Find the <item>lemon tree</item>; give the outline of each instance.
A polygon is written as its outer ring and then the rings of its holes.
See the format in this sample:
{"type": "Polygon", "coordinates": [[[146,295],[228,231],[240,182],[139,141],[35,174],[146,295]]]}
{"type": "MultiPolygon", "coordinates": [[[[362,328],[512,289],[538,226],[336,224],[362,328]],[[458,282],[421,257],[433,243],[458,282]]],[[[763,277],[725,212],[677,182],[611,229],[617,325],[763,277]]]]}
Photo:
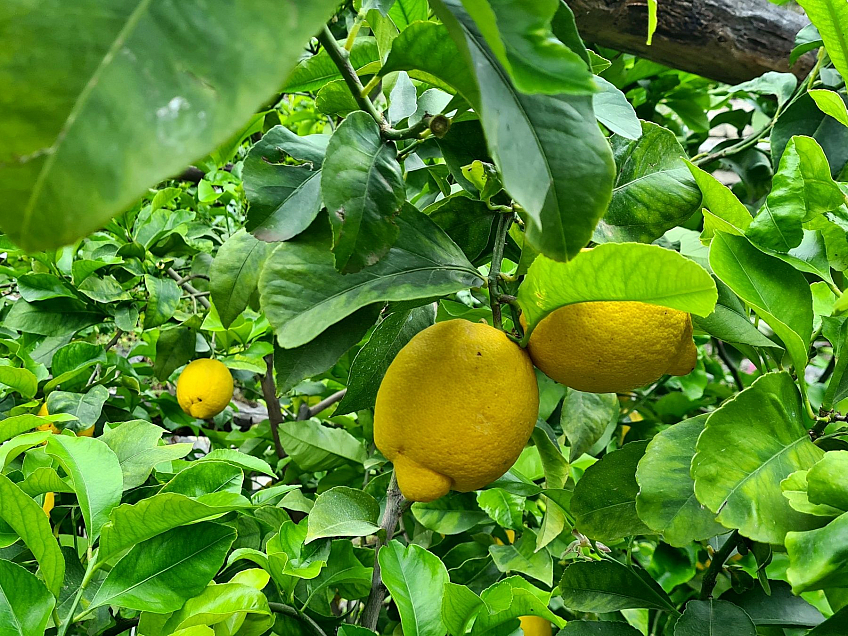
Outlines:
{"type": "MultiPolygon", "coordinates": [[[[848,124],[844,1],[800,1],[811,21],[785,56],[794,62],[733,87],[651,60],[611,49],[579,30],[585,16],[561,0],[259,0],[237,3],[81,0],[70,3],[8,0],[0,6],[0,615],[2,636],[699,636],[703,635],[820,636],[848,631],[848,296],[848,124]]],[[[661,28],[663,4],[650,3],[645,30],[661,28]]]]}

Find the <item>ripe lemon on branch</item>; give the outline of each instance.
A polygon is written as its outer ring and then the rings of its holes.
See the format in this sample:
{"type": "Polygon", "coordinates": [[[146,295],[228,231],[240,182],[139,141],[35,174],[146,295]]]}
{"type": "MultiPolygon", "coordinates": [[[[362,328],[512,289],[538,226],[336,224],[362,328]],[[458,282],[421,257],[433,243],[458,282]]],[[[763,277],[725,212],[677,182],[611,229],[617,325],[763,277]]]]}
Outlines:
{"type": "Polygon", "coordinates": [[[375,445],[393,463],[401,493],[411,501],[432,501],[454,490],[465,492],[479,489],[504,474],[517,459],[534,429],[539,409],[538,387],[530,357],[501,331],[487,325],[460,320],[451,320],[433,325],[418,333],[398,354],[387,370],[376,397],[374,432],[375,445]]]}
{"type": "Polygon", "coordinates": [[[598,301],[570,304],[557,309],[544,318],[532,332],[527,347],[534,364],[555,381],[580,391],[598,393],[620,393],[651,383],[665,374],[681,376],[692,372],[697,360],[697,351],[692,338],[692,321],[688,313],[673,309],[634,301],[598,301]]]}
{"type": "Polygon", "coordinates": [[[232,398],[234,385],[232,376],[228,368],[221,361],[210,359],[198,359],[188,364],[178,378],[176,392],[178,403],[184,412],[198,419],[210,419],[225,409],[232,398]]]}

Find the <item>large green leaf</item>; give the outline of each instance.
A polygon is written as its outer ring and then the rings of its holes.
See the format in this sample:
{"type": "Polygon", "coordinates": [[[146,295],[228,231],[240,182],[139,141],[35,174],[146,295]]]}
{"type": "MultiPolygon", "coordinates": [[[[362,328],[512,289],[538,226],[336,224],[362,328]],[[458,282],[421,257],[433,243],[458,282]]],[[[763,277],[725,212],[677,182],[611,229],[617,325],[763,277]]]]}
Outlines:
{"type": "Polygon", "coordinates": [[[848,161],[848,129],[835,119],[822,112],[809,94],[804,94],[788,105],[779,116],[770,134],[771,156],[774,168],[776,171],[784,150],[792,137],[798,135],[805,135],[813,138],[820,144],[826,155],[831,168],[831,176],[837,177],[848,161]]]}
{"type": "Polygon", "coordinates": [[[480,597],[466,586],[457,584],[451,582],[446,585],[444,598],[442,606],[442,619],[449,633],[453,636],[463,636],[466,632],[468,623],[484,605],[480,597]]]}
{"type": "Polygon", "coordinates": [[[43,578],[48,589],[57,597],[63,582],[65,570],[65,561],[56,539],[52,534],[49,520],[40,506],[7,477],[0,473],[0,519],[20,537],[32,553],[38,563],[43,578]]]}
{"type": "Polygon", "coordinates": [[[192,462],[177,474],[161,488],[160,493],[177,493],[192,497],[199,497],[215,493],[227,492],[236,494],[240,493],[244,479],[244,474],[240,467],[221,461],[192,462]]]}
{"type": "Polygon", "coordinates": [[[431,5],[447,27],[476,74],[480,95],[479,102],[472,103],[481,120],[490,152],[503,178],[504,187],[523,209],[528,241],[546,256],[561,262],[573,257],[590,241],[595,225],[609,204],[614,176],[614,163],[609,145],[596,124],[590,96],[558,95],[529,95],[522,93],[509,81],[508,76],[459,0],[435,0],[431,5]]]}
{"type": "Polygon", "coordinates": [[[153,469],[157,464],[183,458],[191,452],[193,444],[183,443],[160,445],[159,443],[165,429],[143,420],[132,420],[110,427],[99,439],[110,447],[118,459],[123,477],[123,490],[127,490],[140,486],[146,481],[153,469]]]}
{"type": "Polygon", "coordinates": [[[50,415],[65,414],[77,419],[66,424],[65,427],[77,431],[85,430],[96,424],[101,414],[103,406],[109,396],[109,390],[102,386],[96,384],[86,393],[73,393],[62,391],[54,391],[48,395],[46,402],[47,409],[50,415]]]}
{"type": "Polygon", "coordinates": [[[721,633],[733,634],[735,636],[757,636],[757,629],[751,619],[743,610],[732,603],[722,600],[693,600],[688,602],[682,616],[678,620],[674,630],[675,636],[710,636],[721,633]]]}
{"type": "Polygon", "coordinates": [[[786,628],[813,627],[823,622],[824,618],[819,610],[803,598],[793,595],[790,586],[782,580],[770,580],[769,585],[770,589],[769,594],[759,585],[740,593],[735,593],[731,590],[722,595],[722,600],[726,600],[743,609],[751,619],[755,625],[774,626],[786,628]]]}
{"type": "Polygon", "coordinates": [[[561,593],[565,606],[574,611],[600,613],[612,612],[630,608],[647,608],[675,612],[675,607],[660,586],[643,570],[631,568],[610,558],[595,562],[575,562],[567,567],[560,582],[561,593]]]}
{"type": "Polygon", "coordinates": [[[411,510],[416,520],[426,528],[435,532],[448,535],[460,534],[487,520],[489,516],[479,508],[473,494],[452,492],[445,496],[430,502],[417,502],[412,505],[411,510]]]}
{"type": "Polygon", "coordinates": [[[640,138],[634,140],[618,135],[613,136],[611,141],[617,169],[617,174],[609,207],[595,230],[593,238],[596,242],[627,241],[652,242],[696,212],[701,202],[701,193],[682,158],[686,153],[670,130],[649,122],[642,122],[640,138]]]}
{"type": "Polygon", "coordinates": [[[809,285],[802,274],[789,265],[756,249],[746,238],[717,231],[710,246],[710,264],[715,274],[760,315],[783,341],[796,367],[803,370],[806,366],[808,350],[812,332],[812,297],[809,285]]]}
{"type": "Polygon", "coordinates": [[[640,489],[636,499],[636,506],[639,518],[655,531],[663,534],[664,540],[672,546],[683,547],[694,541],[701,541],[725,532],[724,527],[715,521],[715,515],[701,505],[695,497],[694,481],[690,475],[690,469],[698,438],[704,428],[707,416],[701,415],[686,420],[662,431],[652,439],[643,458],[639,462],[636,477],[640,489]]]}
{"type": "Polygon", "coordinates": [[[848,36],[846,36],[846,24],[848,24],[848,6],[840,0],[801,0],[797,3],[802,6],[810,20],[818,30],[830,58],[836,68],[844,78],[848,77],[848,36]]]}
{"type": "Polygon", "coordinates": [[[326,537],[354,537],[367,536],[375,533],[380,529],[379,522],[380,507],[376,500],[370,495],[362,491],[344,486],[340,486],[321,493],[317,498],[308,518],[308,531],[305,541],[307,543],[326,537]]]}
{"type": "Polygon", "coordinates": [[[844,627],[848,618],[848,607],[843,607],[826,621],[809,632],[807,636],[840,636],[844,631],[844,627]]]}
{"type": "Polygon", "coordinates": [[[36,393],[38,388],[38,380],[35,375],[27,369],[8,366],[0,367],[0,384],[6,385],[19,393],[24,397],[29,398],[33,397],[36,393]]]}
{"type": "Polygon", "coordinates": [[[22,332],[54,337],[65,336],[69,337],[81,329],[103,322],[104,316],[89,305],[85,305],[77,301],[53,301],[33,303],[28,303],[23,300],[18,300],[12,306],[4,321],[4,327],[22,332]]]}
{"type": "Polygon", "coordinates": [[[816,518],[801,514],[791,508],[780,487],[780,482],[795,471],[808,469],[823,456],[823,452],[811,442],[806,429],[802,399],[790,375],[784,371],[760,376],[753,384],[711,414],[698,440],[691,470],[695,481],[695,493],[699,501],[717,515],[716,519],[726,527],[739,529],[742,535],[765,543],[782,544],[787,532],[814,528],[820,523],[816,518]]]}
{"type": "Polygon", "coordinates": [[[354,273],[377,262],[386,254],[397,239],[400,229],[393,219],[400,211],[405,199],[405,187],[395,144],[382,140],[379,126],[372,117],[363,111],[357,111],[348,116],[334,133],[328,146],[321,176],[321,190],[333,229],[333,249],[337,269],[343,273],[354,273]]]}
{"type": "Polygon", "coordinates": [[[519,625],[518,617],[533,615],[543,617],[560,628],[566,621],[548,609],[551,594],[536,587],[526,580],[518,576],[512,576],[497,582],[489,587],[481,593],[481,598],[485,604],[484,609],[479,612],[473,626],[471,636],[497,636],[501,634],[511,634],[519,625]]]}
{"type": "Polygon", "coordinates": [[[834,91],[818,89],[807,91],[822,112],[837,120],[844,125],[848,127],[848,108],[838,93],[834,91]]]}
{"type": "Polygon", "coordinates": [[[815,504],[825,504],[848,512],[848,451],[833,451],[825,454],[825,456],[811,468],[807,475],[808,493],[811,502],[815,504]]]}
{"type": "Polygon", "coordinates": [[[77,438],[63,435],[54,435],[47,442],[47,453],[57,458],[67,474],[72,478],[74,487],[90,541],[97,539],[112,510],[120,504],[123,488],[123,479],[121,467],[117,456],[106,443],[96,438],[82,437],[77,438]]]}
{"type": "Polygon", "coordinates": [[[622,91],[600,76],[596,76],[595,81],[601,90],[593,95],[593,106],[597,119],[601,123],[613,133],[627,139],[638,140],[643,134],[642,125],[634,109],[622,91]]]}
{"type": "Polygon", "coordinates": [[[210,268],[210,293],[222,324],[226,329],[247,308],[250,298],[256,290],[261,269],[267,256],[272,250],[268,244],[255,238],[243,229],[234,234],[219,248],[210,268]]]}
{"type": "MultiPolygon", "coordinates": [[[[536,552],[536,536],[529,530],[525,530],[515,543],[500,545],[489,545],[489,552],[499,570],[505,573],[515,572],[524,574],[531,578],[538,580],[549,586],[553,585],[553,565],[551,555],[545,548],[536,552]]],[[[521,500],[516,494],[512,496],[521,500]]],[[[487,489],[487,493],[492,491],[487,489]]]]}
{"type": "Polygon", "coordinates": [[[482,284],[482,279],[457,246],[428,218],[407,205],[396,221],[402,230],[394,246],[380,262],[356,274],[343,275],[337,272],[326,242],[329,238],[325,221],[319,218],[307,234],[294,241],[281,244],[267,260],[260,281],[261,302],[269,321],[275,329],[279,345],[290,349],[309,342],[328,327],[362,307],[378,302],[406,300],[443,295],[482,284]]]}
{"type": "Polygon", "coordinates": [[[30,250],[63,245],[92,232],[126,208],[150,186],[180,171],[187,165],[228,139],[283,82],[306,44],[337,7],[335,0],[267,0],[233,7],[190,0],[177,6],[155,1],[119,0],[104,11],[100,1],[88,0],[72,5],[56,1],[34,7],[24,0],[12,0],[0,9],[0,38],[4,43],[0,72],[5,78],[6,107],[0,121],[0,137],[6,140],[0,153],[0,188],[7,194],[0,224],[13,240],[30,250]],[[122,143],[104,146],[101,141],[105,132],[122,143]],[[75,46],[81,33],[85,34],[86,47],[75,46]],[[164,33],[180,33],[178,38],[165,38],[164,33]]]}
{"type": "Polygon", "coordinates": [[[605,394],[587,393],[568,388],[562,406],[560,423],[564,433],[570,445],[569,459],[573,462],[594,447],[596,443],[603,439],[608,431],[617,424],[619,412],[619,404],[617,396],[611,393],[605,394]]]}
{"type": "Polygon", "coordinates": [[[565,628],[559,632],[557,636],[636,636],[641,633],[633,627],[626,623],[614,621],[569,621],[565,628]]]}
{"type": "Polygon", "coordinates": [[[785,542],[790,564],[786,575],[795,595],[805,591],[848,586],[848,513],[844,513],[822,528],[804,532],[800,531],[789,532],[786,536],[785,542]]]}
{"type": "Polygon", "coordinates": [[[98,607],[109,604],[131,609],[161,613],[172,612],[182,607],[186,600],[199,594],[208,584],[224,562],[226,555],[236,536],[236,531],[229,527],[209,522],[203,522],[187,526],[179,527],[154,537],[136,545],[112,568],[95,595],[91,607],[98,607]]]}
{"type": "Polygon", "coordinates": [[[368,457],[362,443],[345,430],[321,425],[317,420],[287,422],[280,427],[280,438],[285,451],[302,470],[308,471],[329,470],[350,463],[363,464],[368,457]]]}
{"type": "Polygon", "coordinates": [[[640,441],[627,444],[620,449],[606,455],[599,461],[588,468],[577,483],[571,505],[571,509],[576,521],[576,528],[590,538],[609,543],[628,536],[650,533],[650,529],[640,520],[636,510],[636,496],[639,490],[639,486],[636,481],[636,472],[637,466],[647,447],[647,442],[640,441]]]}
{"type": "MultiPolygon", "coordinates": [[[[285,92],[291,93],[316,91],[329,82],[336,79],[341,79],[342,75],[338,68],[325,50],[321,50],[317,55],[307,57],[299,62],[289,77],[284,88],[285,92]]],[[[376,62],[380,59],[377,43],[373,37],[359,37],[355,41],[350,53],[349,61],[356,71],[376,62]]],[[[318,31],[317,27],[312,31],[318,31]]],[[[344,45],[343,41],[340,46],[344,45]]]]}
{"type": "Polygon", "coordinates": [[[558,263],[542,256],[536,258],[518,292],[518,299],[527,322],[525,342],[537,324],[551,312],[565,305],[581,302],[612,300],[638,301],[677,309],[702,316],[710,314],[715,306],[717,295],[715,283],[704,268],[676,252],[652,245],[607,243],[598,246],[567,263],[558,263]]]}
{"type": "Polygon", "coordinates": [[[6,636],[43,636],[46,632],[46,626],[56,602],[53,596],[39,579],[21,566],[6,560],[0,559],[0,632],[6,636]]]}
{"type": "Polygon", "coordinates": [[[445,586],[449,580],[446,568],[437,556],[417,545],[404,546],[394,539],[380,550],[378,556],[383,582],[391,594],[400,615],[404,636],[443,636],[446,630],[441,617],[441,608],[445,586]]]}
{"type": "Polygon", "coordinates": [[[180,288],[172,278],[162,278],[148,274],[144,277],[148,300],[144,316],[144,328],[147,329],[162,325],[173,317],[180,300],[182,292],[180,288]]]}

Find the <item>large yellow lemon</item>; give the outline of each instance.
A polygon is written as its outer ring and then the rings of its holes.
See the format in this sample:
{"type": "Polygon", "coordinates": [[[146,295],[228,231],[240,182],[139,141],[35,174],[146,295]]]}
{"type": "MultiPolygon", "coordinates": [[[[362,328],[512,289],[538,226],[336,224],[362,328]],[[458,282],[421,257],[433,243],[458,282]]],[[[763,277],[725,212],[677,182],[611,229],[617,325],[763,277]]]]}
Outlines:
{"type": "Polygon", "coordinates": [[[639,302],[621,301],[574,303],[557,309],[542,320],[533,331],[528,344],[528,351],[535,365],[555,381],[581,391],[599,393],[628,391],[655,381],[664,374],[685,375],[694,369],[697,359],[697,351],[693,341],[691,317],[685,312],[639,302]]]}
{"type": "Polygon", "coordinates": [[[551,636],[552,632],[552,626],[550,622],[542,617],[530,615],[520,617],[520,626],[523,631],[525,636],[551,636]]]}
{"type": "Polygon", "coordinates": [[[501,331],[487,325],[460,320],[451,320],[433,325],[419,333],[400,351],[385,374],[376,398],[374,432],[376,446],[394,465],[399,487],[406,498],[413,501],[433,501],[453,489],[464,492],[481,488],[505,473],[519,456],[535,426],[539,406],[538,387],[530,357],[501,331]]]}
{"type": "Polygon", "coordinates": [[[187,365],[179,377],[176,392],[179,404],[184,412],[198,419],[210,419],[225,409],[233,395],[233,379],[229,370],[221,361],[210,359],[198,359],[187,365]]]}
{"type": "MultiPolygon", "coordinates": [[[[58,434],[60,431],[52,421],[37,427],[37,430],[50,431],[54,434],[58,434]]],[[[95,429],[95,425],[93,425],[77,434],[78,436],[93,437],[95,429]]],[[[47,409],[46,400],[41,406],[37,414],[39,416],[45,416],[49,415],[48,409],[47,409]]]]}

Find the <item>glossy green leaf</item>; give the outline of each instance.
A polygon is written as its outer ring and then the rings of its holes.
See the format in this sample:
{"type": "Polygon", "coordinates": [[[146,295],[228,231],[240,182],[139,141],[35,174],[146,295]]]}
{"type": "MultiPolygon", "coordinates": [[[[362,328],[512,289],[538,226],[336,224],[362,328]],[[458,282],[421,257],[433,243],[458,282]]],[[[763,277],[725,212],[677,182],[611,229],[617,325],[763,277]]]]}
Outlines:
{"type": "Polygon", "coordinates": [[[568,389],[565,395],[562,407],[560,423],[563,431],[570,445],[569,459],[573,462],[594,447],[617,422],[619,413],[619,403],[616,394],[599,394],[582,392],[572,389],[568,389]]]}
{"type": "Polygon", "coordinates": [[[308,595],[303,604],[308,605],[309,600],[317,598],[319,594],[327,592],[333,593],[338,590],[342,590],[346,598],[366,598],[370,592],[373,571],[371,567],[366,567],[355,557],[353,544],[348,540],[338,540],[332,542],[326,565],[317,577],[305,581],[304,585],[308,595]]]}
{"type": "Polygon", "coordinates": [[[0,559],[0,633],[10,636],[43,636],[46,632],[47,623],[55,604],[55,599],[39,579],[21,566],[9,561],[0,559]]]}
{"type": "Polygon", "coordinates": [[[549,586],[553,586],[553,564],[551,555],[545,548],[536,552],[536,536],[529,530],[525,530],[515,543],[503,545],[489,545],[489,551],[496,565],[501,572],[508,573],[513,572],[520,573],[542,582],[549,586]]]}
{"type": "Polygon", "coordinates": [[[333,230],[333,249],[337,269],[343,273],[354,273],[374,264],[387,254],[400,233],[400,227],[394,220],[405,200],[405,187],[395,144],[382,140],[379,125],[365,111],[357,111],[348,116],[336,130],[329,143],[321,177],[321,190],[333,230]]]}
{"type": "Polygon", "coordinates": [[[652,245],[608,243],[598,246],[567,263],[558,263],[543,256],[536,258],[519,290],[518,299],[527,321],[524,341],[540,321],[557,308],[573,303],[606,300],[629,300],[670,307],[702,316],[708,315],[714,308],[717,296],[715,284],[709,274],[699,265],[676,252],[652,245]]]}
{"type": "Polygon", "coordinates": [[[472,628],[471,636],[485,636],[512,632],[519,626],[518,617],[532,615],[539,616],[548,620],[558,627],[564,626],[565,621],[548,608],[551,594],[536,587],[531,583],[518,576],[512,576],[493,584],[481,593],[481,598],[485,604],[485,609],[479,612],[472,628]]]}
{"type": "Polygon", "coordinates": [[[264,460],[260,458],[234,449],[226,448],[218,448],[211,451],[197,461],[202,462],[211,461],[215,462],[222,461],[241,468],[247,472],[253,472],[273,477],[275,474],[270,465],[264,460]]]}
{"type": "Polygon", "coordinates": [[[345,430],[321,425],[314,420],[287,422],[280,427],[280,437],[285,451],[302,470],[313,472],[317,470],[328,470],[350,463],[363,464],[368,456],[362,443],[345,430]]]}
{"type": "Polygon", "coordinates": [[[804,532],[800,531],[789,532],[786,536],[785,543],[790,565],[786,573],[789,582],[792,586],[793,593],[798,594],[805,591],[824,589],[831,587],[844,587],[848,585],[848,551],[846,541],[848,537],[848,513],[845,513],[821,528],[804,532]]]}
{"type": "Polygon", "coordinates": [[[91,541],[99,537],[101,528],[106,522],[112,510],[119,505],[121,500],[123,480],[121,468],[118,458],[108,445],[99,439],[86,437],[73,437],[62,435],[54,435],[47,442],[47,453],[57,458],[67,474],[71,477],[86,527],[91,541]]]}
{"type": "Polygon", "coordinates": [[[447,535],[459,534],[467,531],[479,524],[486,522],[490,517],[479,507],[473,494],[452,492],[445,496],[430,502],[423,503],[419,502],[413,504],[411,510],[416,520],[429,530],[447,535]]]}
{"type": "Polygon", "coordinates": [[[0,384],[5,385],[18,392],[24,397],[30,398],[36,394],[38,387],[38,380],[32,372],[26,369],[8,366],[0,367],[0,384]]]}
{"type": "Polygon", "coordinates": [[[837,177],[848,161],[848,149],[845,144],[848,139],[848,129],[836,120],[822,112],[810,95],[803,94],[785,107],[775,123],[770,134],[771,156],[773,165],[776,170],[784,150],[793,136],[802,135],[814,138],[823,149],[830,165],[832,177],[837,177]]]}
{"type": "Polygon", "coordinates": [[[811,502],[815,504],[825,504],[848,512],[848,451],[830,451],[821,460],[811,467],[807,475],[808,493],[811,502]]]}
{"type": "Polygon", "coordinates": [[[77,431],[85,430],[96,424],[101,414],[103,406],[110,395],[105,387],[97,385],[84,394],[59,391],[53,391],[47,398],[46,403],[48,411],[51,415],[62,414],[73,416],[77,420],[67,423],[64,427],[77,431]]]}
{"type": "Polygon", "coordinates": [[[832,63],[844,78],[848,76],[848,43],[845,36],[845,26],[848,22],[848,7],[839,0],[802,0],[798,3],[805,11],[810,20],[818,30],[832,63]]]}
{"type": "Polygon", "coordinates": [[[609,559],[595,562],[576,562],[567,567],[560,582],[561,593],[565,606],[573,611],[603,613],[632,608],[646,608],[675,612],[675,607],[660,586],[643,570],[629,568],[620,562],[609,559]]]}
{"type": "Polygon", "coordinates": [[[824,618],[821,612],[803,598],[793,595],[790,587],[787,583],[777,580],[773,580],[769,582],[770,590],[768,594],[758,585],[739,594],[735,593],[731,590],[722,595],[722,600],[726,600],[743,609],[755,625],[784,627],[785,628],[813,627],[823,622],[824,618]]]}
{"type": "Polygon", "coordinates": [[[598,121],[613,133],[632,140],[638,140],[643,134],[642,125],[633,107],[622,92],[612,84],[600,76],[595,76],[595,81],[601,90],[593,95],[593,107],[598,121]]]}
{"type": "Polygon", "coordinates": [[[682,615],[675,626],[674,632],[675,636],[711,636],[718,633],[726,633],[741,636],[757,636],[756,627],[745,611],[730,602],[722,600],[693,600],[688,602],[682,615]]]}
{"type": "Polygon", "coordinates": [[[237,533],[232,528],[209,522],[203,522],[187,526],[179,527],[137,544],[113,567],[95,595],[91,608],[109,604],[137,610],[159,613],[172,612],[182,607],[186,600],[199,594],[208,585],[223,563],[237,533]]]}
{"type": "Polygon", "coordinates": [[[244,478],[244,472],[238,467],[222,461],[205,461],[192,463],[175,475],[159,492],[166,493],[177,493],[192,497],[199,497],[213,493],[227,492],[234,493],[240,493],[244,478]]]}
{"type": "Polygon", "coordinates": [[[840,515],[844,511],[825,504],[814,504],[810,502],[808,494],[808,485],[807,480],[808,470],[802,470],[794,472],[781,481],[781,489],[784,496],[789,502],[790,506],[795,510],[805,514],[833,518],[840,515]]]}
{"type": "Polygon", "coordinates": [[[780,482],[795,471],[809,468],[823,456],[823,452],[811,442],[805,426],[804,411],[800,394],[788,373],[778,372],[759,377],[753,384],[711,414],[698,440],[691,470],[695,481],[695,493],[699,501],[717,515],[716,519],[726,527],[739,529],[742,535],[763,543],[781,544],[788,531],[809,529],[817,526],[817,520],[792,509],[782,494],[780,482]]]}
{"type": "Polygon", "coordinates": [[[305,519],[299,525],[289,520],[283,523],[279,532],[268,540],[266,547],[271,568],[271,573],[277,583],[285,589],[294,582],[291,578],[310,580],[316,578],[327,563],[331,549],[330,541],[322,541],[305,544],[308,523],[305,519]]]}
{"type": "Polygon", "coordinates": [[[45,424],[49,420],[32,414],[27,413],[6,418],[0,422],[0,442],[4,442],[20,434],[34,429],[45,424]]]}
{"type": "Polygon", "coordinates": [[[812,332],[812,298],[809,286],[802,274],[790,266],[758,250],[743,237],[717,232],[710,246],[710,264],[715,274],[760,315],[783,341],[797,368],[806,368],[808,348],[812,332]]]}
{"type": "Polygon", "coordinates": [[[625,241],[651,242],[687,219],[698,210],[703,196],[682,159],[685,152],[671,131],[650,122],[641,122],[641,135],[635,140],[619,135],[612,136],[611,141],[617,169],[617,174],[609,207],[595,230],[593,238],[596,242],[625,241]]]}
{"type": "Polygon", "coordinates": [[[577,483],[571,503],[571,510],[575,518],[577,530],[589,537],[607,543],[632,535],[650,533],[650,529],[638,517],[636,507],[636,498],[639,488],[636,478],[637,465],[645,452],[648,443],[640,441],[627,444],[620,449],[606,455],[599,461],[588,468],[577,483]]]}
{"type": "Polygon", "coordinates": [[[196,356],[197,330],[193,324],[185,324],[167,329],[162,329],[156,342],[156,355],[153,370],[155,377],[161,380],[166,381],[174,371],[191,361],[196,356]]]}
{"type": "Polygon", "coordinates": [[[715,515],[701,505],[695,497],[694,481],[689,474],[697,440],[704,428],[707,416],[701,415],[686,420],[662,431],[651,440],[644,456],[639,462],[636,477],[640,489],[636,499],[636,506],[639,518],[655,531],[661,533],[665,541],[673,546],[682,547],[694,541],[701,541],[725,533],[725,528],[715,521],[715,515]]]}
{"type": "Polygon", "coordinates": [[[463,190],[439,200],[427,207],[424,212],[444,230],[458,245],[472,262],[476,262],[478,258],[485,258],[489,255],[493,232],[497,222],[497,213],[489,209],[485,202],[477,200],[463,190]]]}
{"type": "Polygon", "coordinates": [[[64,579],[65,562],[56,539],[52,534],[49,520],[40,506],[7,477],[0,473],[0,519],[12,529],[22,540],[32,553],[38,563],[42,577],[47,587],[53,595],[58,595],[64,579]]]}
{"type": "Polygon", "coordinates": [[[809,632],[807,636],[840,636],[848,619],[848,607],[843,607],[826,621],[809,632]]]}
{"type": "Polygon", "coordinates": [[[112,427],[101,435],[99,439],[110,447],[118,458],[123,476],[123,489],[128,490],[143,484],[157,464],[183,458],[192,451],[192,443],[183,443],[160,445],[159,442],[165,430],[158,426],[142,420],[131,420],[112,427]]]}
{"type": "Polygon", "coordinates": [[[469,622],[484,605],[480,597],[467,587],[453,583],[447,583],[442,608],[442,619],[450,636],[464,636],[469,622]]]}
{"type": "Polygon", "coordinates": [[[557,636],[636,636],[641,633],[633,627],[626,623],[614,621],[584,621],[569,621],[565,628],[559,632],[557,636]]]}
{"type": "Polygon", "coordinates": [[[62,479],[54,469],[47,467],[38,467],[17,485],[27,494],[34,497],[49,492],[64,492],[71,493],[75,491],[69,483],[62,479]]]}
{"type": "Polygon", "coordinates": [[[407,207],[396,221],[402,230],[396,244],[378,264],[356,274],[342,275],[335,270],[332,254],[321,239],[325,237],[324,228],[316,228],[318,242],[294,241],[282,244],[269,257],[260,279],[261,303],[282,347],[292,348],[308,342],[327,328],[360,308],[376,302],[425,298],[451,293],[468,287],[482,285],[482,279],[455,244],[427,216],[407,207]]]}
{"type": "Polygon", "coordinates": [[[472,102],[481,119],[489,149],[503,179],[504,187],[523,208],[528,241],[546,256],[561,262],[573,257],[589,242],[595,226],[609,204],[614,174],[614,163],[609,146],[596,124],[590,96],[558,95],[526,95],[511,84],[499,62],[459,0],[439,0],[432,5],[475,71],[480,92],[479,102],[472,102]]]}
{"type": "MultiPolygon", "coordinates": [[[[185,605],[168,618],[159,634],[164,635],[173,633],[178,630],[200,625],[216,626],[225,629],[230,625],[242,622],[248,615],[265,616],[268,630],[273,621],[267,599],[261,591],[251,586],[232,581],[226,583],[208,586],[197,596],[188,600],[185,605]]],[[[149,636],[158,636],[156,633],[149,636]]]]}
{"type": "Polygon", "coordinates": [[[144,278],[148,296],[148,301],[144,318],[144,328],[147,329],[159,326],[165,323],[174,315],[181,296],[181,289],[172,278],[161,278],[147,274],[144,278]]]}
{"type": "Polygon", "coordinates": [[[810,90],[809,94],[822,112],[838,121],[848,127],[848,108],[838,93],[830,90],[818,89],[816,90],[810,90]]]}
{"type": "MultiPolygon", "coordinates": [[[[317,55],[309,56],[299,62],[289,77],[284,88],[286,93],[316,91],[330,81],[342,78],[341,74],[326,51],[322,50],[317,55]]],[[[376,40],[372,37],[358,37],[355,42],[350,52],[349,60],[354,69],[358,70],[380,59],[376,40]]],[[[321,25],[313,29],[316,33],[321,25]]],[[[344,42],[338,45],[343,46],[344,42]]]]}
{"type": "Polygon", "coordinates": [[[329,537],[356,537],[372,535],[380,529],[379,523],[380,507],[376,500],[369,494],[352,488],[340,486],[319,494],[308,517],[308,531],[305,542],[309,543],[317,539],[329,537]]]}
{"type": "Polygon", "coordinates": [[[31,304],[19,299],[12,306],[4,321],[4,326],[10,329],[39,335],[56,337],[61,336],[70,336],[82,329],[102,322],[104,317],[101,313],[77,301],[58,304],[54,301],[31,304]]]}
{"type": "Polygon", "coordinates": [[[393,600],[397,606],[405,636],[443,636],[445,629],[441,616],[441,609],[445,586],[449,580],[447,570],[438,557],[417,545],[404,546],[394,539],[380,550],[378,556],[383,582],[391,594],[393,600]]]}
{"type": "Polygon", "coordinates": [[[256,290],[262,266],[272,248],[266,243],[257,239],[242,229],[231,236],[219,249],[209,270],[211,299],[217,309],[220,320],[224,327],[228,328],[247,307],[251,296],[256,290]]]}

